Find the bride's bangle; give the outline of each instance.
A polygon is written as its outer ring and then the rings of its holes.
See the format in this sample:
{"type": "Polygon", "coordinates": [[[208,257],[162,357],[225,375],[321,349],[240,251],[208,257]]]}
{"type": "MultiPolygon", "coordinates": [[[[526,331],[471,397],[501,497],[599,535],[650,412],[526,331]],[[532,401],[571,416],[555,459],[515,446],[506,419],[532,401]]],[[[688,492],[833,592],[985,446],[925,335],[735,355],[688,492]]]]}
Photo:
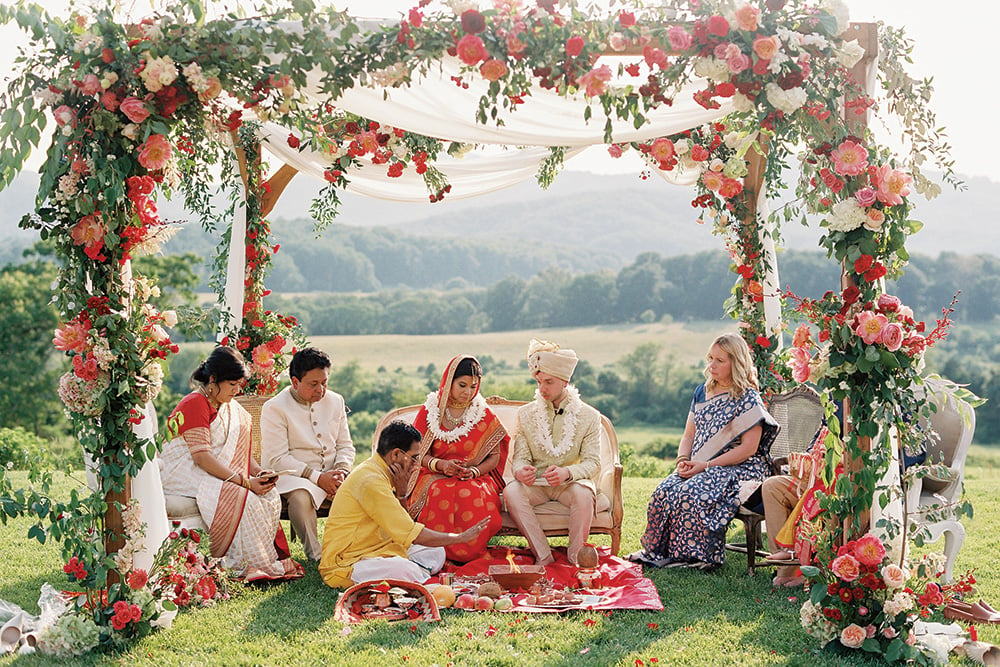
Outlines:
{"type": "Polygon", "coordinates": [[[476,466],[470,466],[470,468],[469,468],[473,473],[473,477],[477,477],[481,476],[481,474],[479,470],[476,466]]]}
{"type": "Polygon", "coordinates": [[[235,472],[228,477],[224,480],[223,479],[224,483],[227,483],[231,481],[235,477],[241,473],[235,472]]]}

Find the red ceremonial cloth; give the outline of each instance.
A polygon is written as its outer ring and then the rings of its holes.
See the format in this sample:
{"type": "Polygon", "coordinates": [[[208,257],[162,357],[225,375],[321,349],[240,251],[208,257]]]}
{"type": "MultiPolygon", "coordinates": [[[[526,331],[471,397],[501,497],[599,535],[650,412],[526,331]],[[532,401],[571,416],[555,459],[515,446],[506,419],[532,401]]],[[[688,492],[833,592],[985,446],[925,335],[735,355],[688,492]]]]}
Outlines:
{"type": "MultiPolygon", "coordinates": [[[[664,607],[655,585],[650,579],[643,577],[641,565],[611,555],[609,547],[598,547],[602,589],[588,589],[602,598],[599,603],[574,608],[600,610],[623,609],[638,609],[662,611],[664,607]]],[[[522,565],[534,564],[534,557],[529,550],[522,548],[490,547],[485,556],[460,566],[446,565],[443,571],[468,576],[488,574],[489,565],[507,564],[507,553],[513,553],[515,564],[522,565]]],[[[566,557],[565,548],[554,548],[555,563],[546,567],[546,577],[557,588],[579,588],[580,584],[575,575],[579,568],[570,564],[566,557]]],[[[508,611],[527,612],[543,612],[566,611],[560,608],[543,608],[523,605],[524,594],[514,596],[515,607],[508,611]]],[[[440,578],[432,578],[429,582],[439,582],[440,578]]]]}

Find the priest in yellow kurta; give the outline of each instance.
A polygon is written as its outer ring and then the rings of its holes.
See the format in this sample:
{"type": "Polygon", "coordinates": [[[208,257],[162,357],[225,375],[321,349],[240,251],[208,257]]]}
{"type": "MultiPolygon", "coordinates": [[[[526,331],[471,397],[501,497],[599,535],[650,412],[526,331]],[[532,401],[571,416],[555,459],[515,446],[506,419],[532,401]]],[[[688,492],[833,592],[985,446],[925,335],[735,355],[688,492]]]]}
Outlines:
{"type": "Polygon", "coordinates": [[[358,466],[344,481],[333,500],[325,527],[319,571],[325,583],[332,587],[347,587],[363,581],[397,579],[422,583],[442,568],[445,561],[444,545],[472,541],[486,526],[486,519],[460,533],[447,533],[431,530],[411,518],[405,507],[405,489],[419,451],[420,433],[411,425],[399,420],[387,425],[380,434],[376,454],[358,466]]]}

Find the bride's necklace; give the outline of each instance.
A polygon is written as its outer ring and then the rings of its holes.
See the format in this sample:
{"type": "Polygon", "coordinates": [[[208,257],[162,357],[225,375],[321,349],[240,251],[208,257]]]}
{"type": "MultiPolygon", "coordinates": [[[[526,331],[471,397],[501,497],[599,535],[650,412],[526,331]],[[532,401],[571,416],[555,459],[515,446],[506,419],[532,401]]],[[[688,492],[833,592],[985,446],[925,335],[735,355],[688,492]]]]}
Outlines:
{"type": "Polygon", "coordinates": [[[443,420],[446,425],[450,428],[456,426],[461,423],[465,414],[465,410],[462,410],[458,417],[453,417],[447,408],[446,408],[443,414],[443,420]]]}

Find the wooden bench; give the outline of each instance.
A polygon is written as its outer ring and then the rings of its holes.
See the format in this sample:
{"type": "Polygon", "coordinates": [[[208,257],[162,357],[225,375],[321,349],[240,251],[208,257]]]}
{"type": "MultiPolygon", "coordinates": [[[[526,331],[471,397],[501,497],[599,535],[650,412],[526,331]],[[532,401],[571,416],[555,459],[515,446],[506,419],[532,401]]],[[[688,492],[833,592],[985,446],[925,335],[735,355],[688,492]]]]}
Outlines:
{"type": "MultiPolygon", "coordinates": [[[[622,482],[623,469],[620,461],[617,437],[611,422],[602,414],[601,419],[601,469],[595,481],[598,490],[596,512],[591,528],[591,534],[605,534],[611,536],[611,552],[616,555],[620,548],[623,511],[622,482]]],[[[535,507],[542,528],[547,536],[568,536],[569,509],[554,500],[535,507]]],[[[508,400],[500,397],[488,397],[487,403],[513,439],[517,423],[517,410],[525,402],[508,400]]],[[[378,423],[372,442],[372,454],[374,455],[379,435],[384,427],[393,420],[401,420],[412,424],[421,406],[412,405],[391,410],[378,423]]],[[[501,511],[502,525],[498,535],[521,535],[505,508],[501,511]]],[[[513,480],[509,456],[503,477],[509,482],[513,480]]]]}

